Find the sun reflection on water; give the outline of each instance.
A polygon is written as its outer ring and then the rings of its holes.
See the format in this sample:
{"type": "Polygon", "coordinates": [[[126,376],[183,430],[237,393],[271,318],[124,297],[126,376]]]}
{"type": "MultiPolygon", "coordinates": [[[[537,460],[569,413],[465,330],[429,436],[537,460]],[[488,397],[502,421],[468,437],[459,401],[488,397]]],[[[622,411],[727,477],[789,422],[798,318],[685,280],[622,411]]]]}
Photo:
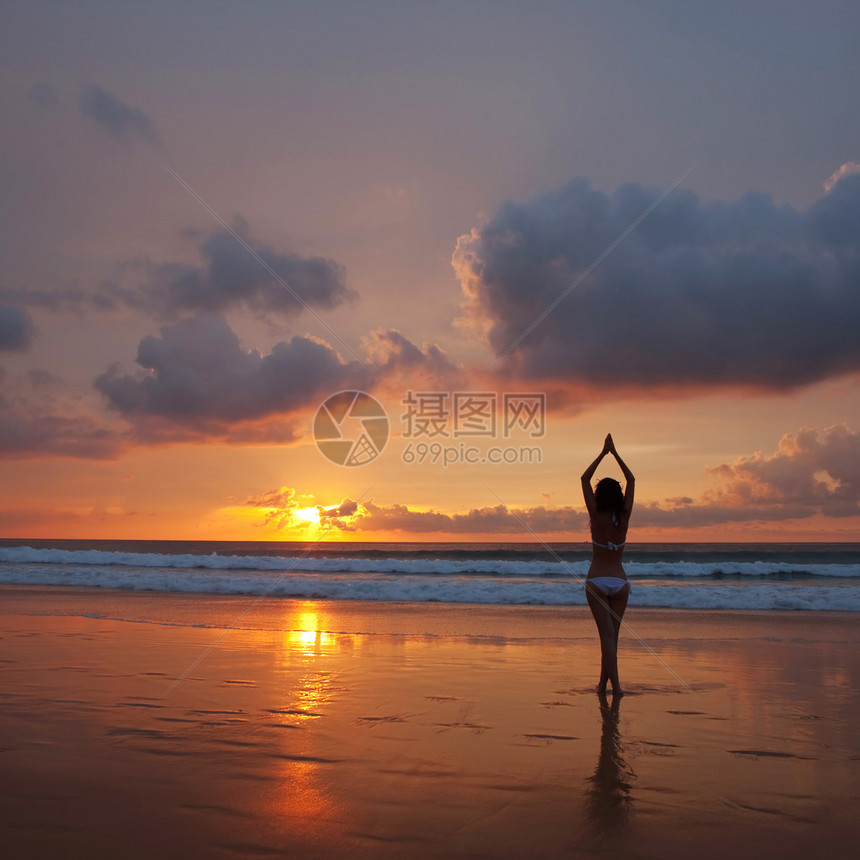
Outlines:
{"type": "Polygon", "coordinates": [[[281,621],[280,672],[283,684],[280,706],[273,711],[277,719],[289,728],[301,730],[283,733],[274,774],[277,778],[277,788],[271,797],[270,813],[291,833],[313,839],[326,831],[339,810],[325,776],[332,763],[330,744],[325,726],[339,692],[343,690],[339,683],[339,670],[330,661],[341,647],[337,635],[326,630],[330,620],[314,601],[294,602],[281,621]]]}
{"type": "Polygon", "coordinates": [[[285,644],[288,651],[309,657],[328,655],[334,651],[335,637],[323,629],[323,622],[313,602],[303,602],[299,610],[288,618],[285,626],[285,644]]]}

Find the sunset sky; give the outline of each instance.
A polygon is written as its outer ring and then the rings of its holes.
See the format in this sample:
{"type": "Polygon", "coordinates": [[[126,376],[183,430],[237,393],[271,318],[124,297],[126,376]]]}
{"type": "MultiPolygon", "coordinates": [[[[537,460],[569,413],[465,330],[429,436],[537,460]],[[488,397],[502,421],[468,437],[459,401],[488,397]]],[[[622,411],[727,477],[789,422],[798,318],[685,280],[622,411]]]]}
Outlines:
{"type": "MultiPolygon", "coordinates": [[[[587,529],[578,478],[610,432],[638,480],[631,540],[857,540],[860,533],[860,68],[860,5],[843,2],[449,2],[106,2],[4,2],[1,40],[3,117],[0,309],[0,537],[243,540],[585,540],[587,529]],[[366,465],[339,466],[317,449],[311,427],[320,404],[342,389],[373,394],[390,419],[385,448],[366,465]],[[543,422],[505,428],[505,394],[544,399],[543,422]],[[465,445],[479,461],[495,450],[514,462],[430,462],[462,455],[465,445]],[[466,414],[473,405],[495,401],[496,411],[466,414]]],[[[347,415],[344,438],[358,438],[363,422],[347,415]]]]}

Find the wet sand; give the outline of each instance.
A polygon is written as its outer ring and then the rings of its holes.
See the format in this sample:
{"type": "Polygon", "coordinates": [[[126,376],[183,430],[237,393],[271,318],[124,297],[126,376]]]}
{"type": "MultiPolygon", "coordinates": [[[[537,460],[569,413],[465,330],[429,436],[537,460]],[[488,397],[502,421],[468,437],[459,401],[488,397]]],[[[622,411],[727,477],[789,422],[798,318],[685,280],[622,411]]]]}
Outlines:
{"type": "Polygon", "coordinates": [[[853,849],[859,836],[860,746],[857,715],[860,638],[856,614],[629,611],[620,651],[621,676],[629,695],[601,700],[593,691],[600,656],[592,622],[585,608],[451,606],[269,600],[261,602],[207,652],[250,603],[245,599],[68,589],[0,588],[0,840],[4,857],[428,857],[811,858],[853,849]]]}

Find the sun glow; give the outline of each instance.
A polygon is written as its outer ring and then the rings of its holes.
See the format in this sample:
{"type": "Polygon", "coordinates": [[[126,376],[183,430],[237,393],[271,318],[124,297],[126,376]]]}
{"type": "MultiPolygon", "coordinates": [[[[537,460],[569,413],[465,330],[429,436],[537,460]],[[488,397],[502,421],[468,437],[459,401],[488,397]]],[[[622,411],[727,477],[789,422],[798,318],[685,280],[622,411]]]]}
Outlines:
{"type": "MultiPolygon", "coordinates": [[[[247,499],[241,504],[233,504],[217,508],[209,516],[205,527],[210,531],[218,530],[224,535],[223,539],[333,541],[356,540],[357,521],[368,514],[367,510],[347,496],[340,496],[341,500],[338,504],[310,504],[321,499],[321,494],[302,492],[288,486],[282,486],[275,490],[267,491],[247,499]]],[[[326,491],[324,499],[339,498],[336,492],[326,491]]],[[[364,535],[364,539],[371,539],[369,535],[364,535]]]]}
{"type": "Polygon", "coordinates": [[[319,513],[316,507],[312,506],[311,507],[299,508],[295,509],[290,512],[296,524],[300,526],[313,525],[320,525],[320,520],[319,513]]]}

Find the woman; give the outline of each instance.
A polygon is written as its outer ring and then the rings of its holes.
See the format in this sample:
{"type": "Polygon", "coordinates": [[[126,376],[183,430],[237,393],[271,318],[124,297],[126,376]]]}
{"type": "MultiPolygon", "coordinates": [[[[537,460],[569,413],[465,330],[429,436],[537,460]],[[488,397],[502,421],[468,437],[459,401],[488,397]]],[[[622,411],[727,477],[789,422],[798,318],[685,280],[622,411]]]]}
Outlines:
{"type": "Polygon", "coordinates": [[[610,433],[606,438],[602,451],[581,477],[584,499],[590,518],[593,554],[585,585],[587,600],[597,625],[601,647],[601,673],[597,691],[605,694],[607,683],[611,683],[613,695],[624,695],[618,679],[617,658],[618,636],[622,618],[627,605],[630,588],[622,563],[622,558],[634,496],[635,477],[617,453],[610,433]],[[607,454],[613,454],[627,482],[623,494],[620,483],[610,478],[601,479],[592,491],[591,480],[599,464],[607,454]]]}

